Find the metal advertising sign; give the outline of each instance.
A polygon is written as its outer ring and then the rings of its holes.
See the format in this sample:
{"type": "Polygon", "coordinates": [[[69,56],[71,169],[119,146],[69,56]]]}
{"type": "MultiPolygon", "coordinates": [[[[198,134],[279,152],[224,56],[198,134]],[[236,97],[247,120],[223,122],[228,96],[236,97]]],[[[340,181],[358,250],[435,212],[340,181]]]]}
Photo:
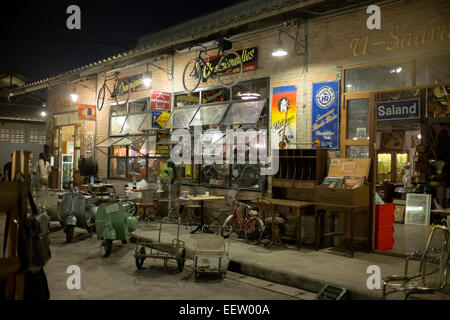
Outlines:
{"type": "Polygon", "coordinates": [[[394,120],[403,119],[420,118],[420,103],[419,99],[414,99],[410,100],[377,102],[377,120],[394,120]]]}
{"type": "Polygon", "coordinates": [[[150,94],[150,108],[153,109],[157,109],[170,111],[171,105],[171,94],[166,92],[155,91],[151,91],[150,94]]]}
{"type": "MultiPolygon", "coordinates": [[[[258,67],[258,47],[246,48],[248,49],[237,50],[236,53],[241,57],[243,72],[252,71],[256,70],[258,67]]],[[[221,56],[213,56],[206,61],[211,70],[214,70],[219,68],[218,64],[221,56]]],[[[208,69],[205,65],[203,72],[203,76],[207,79],[210,75],[208,69]]]]}
{"type": "Polygon", "coordinates": [[[331,149],[337,149],[339,146],[339,107],[340,103],[339,90],[339,81],[329,81],[327,82],[321,82],[313,83],[312,106],[312,139],[316,148],[331,149]]]}
{"type": "MultiPolygon", "coordinates": [[[[144,74],[138,74],[132,76],[121,78],[121,80],[127,80],[130,92],[131,93],[141,92],[142,91],[148,90],[150,89],[143,84],[144,74]]],[[[117,87],[114,93],[114,94],[121,95],[125,92],[129,89],[125,87],[121,87],[125,85],[124,84],[122,81],[121,86],[117,87]]]]}
{"type": "Polygon", "coordinates": [[[168,119],[170,114],[169,112],[157,111],[152,111],[152,127],[158,129],[162,129],[165,125],[168,119]]]}
{"type": "Polygon", "coordinates": [[[78,107],[78,120],[95,120],[96,118],[96,107],[97,106],[93,105],[80,104],[78,107]]]}
{"type": "Polygon", "coordinates": [[[297,88],[294,86],[284,86],[282,87],[273,87],[272,106],[272,112],[271,116],[272,120],[271,130],[272,136],[272,149],[279,149],[279,144],[283,138],[288,148],[295,148],[296,136],[296,119],[297,109],[296,105],[297,99],[297,88]]]}

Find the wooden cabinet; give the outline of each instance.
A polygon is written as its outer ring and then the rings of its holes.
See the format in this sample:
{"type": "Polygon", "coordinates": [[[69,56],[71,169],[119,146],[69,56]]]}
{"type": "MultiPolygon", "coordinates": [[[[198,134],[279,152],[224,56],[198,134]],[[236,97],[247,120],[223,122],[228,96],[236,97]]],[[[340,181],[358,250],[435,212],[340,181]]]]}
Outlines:
{"type": "Polygon", "coordinates": [[[276,175],[272,176],[272,198],[296,200],[313,201],[314,186],[321,183],[326,174],[327,166],[327,151],[320,149],[290,149],[286,150],[279,150],[279,169],[276,175]]]}

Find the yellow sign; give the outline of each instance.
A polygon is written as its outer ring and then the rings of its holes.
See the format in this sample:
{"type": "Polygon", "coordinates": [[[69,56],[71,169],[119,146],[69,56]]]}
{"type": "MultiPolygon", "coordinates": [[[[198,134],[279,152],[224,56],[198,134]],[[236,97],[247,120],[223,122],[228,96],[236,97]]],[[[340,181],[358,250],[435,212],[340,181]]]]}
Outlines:
{"type": "Polygon", "coordinates": [[[152,113],[152,118],[153,122],[152,126],[155,127],[159,126],[160,128],[164,128],[165,125],[170,115],[170,113],[169,112],[165,112],[157,111],[152,113]]]}

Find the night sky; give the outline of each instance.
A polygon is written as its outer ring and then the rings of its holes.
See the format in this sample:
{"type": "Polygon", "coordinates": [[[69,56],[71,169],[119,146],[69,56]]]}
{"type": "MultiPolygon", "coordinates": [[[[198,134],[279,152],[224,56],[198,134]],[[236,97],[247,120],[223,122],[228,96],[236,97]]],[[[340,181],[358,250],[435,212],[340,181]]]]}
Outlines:
{"type": "Polygon", "coordinates": [[[140,0],[80,1],[23,1],[13,0],[7,2],[3,0],[0,12],[0,30],[1,46],[0,73],[18,72],[24,74],[34,81],[58,74],[121,52],[135,48],[137,38],[232,5],[241,2],[237,0],[203,1],[144,1],[140,0]],[[81,30],[69,30],[66,26],[66,21],[69,16],[66,12],[67,6],[77,4],[81,10],[81,30]]]}

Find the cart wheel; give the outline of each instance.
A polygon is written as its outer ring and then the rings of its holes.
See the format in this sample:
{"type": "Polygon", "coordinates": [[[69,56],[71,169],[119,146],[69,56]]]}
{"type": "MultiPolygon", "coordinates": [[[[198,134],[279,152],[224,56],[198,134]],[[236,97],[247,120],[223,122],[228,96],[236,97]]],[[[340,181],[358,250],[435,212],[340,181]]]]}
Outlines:
{"type": "Polygon", "coordinates": [[[197,280],[199,277],[200,273],[195,271],[194,274],[195,279],[197,280]]]}
{"type": "Polygon", "coordinates": [[[185,260],[186,252],[185,248],[179,248],[177,254],[177,263],[179,272],[182,272],[185,264],[185,260]]]}
{"type": "Polygon", "coordinates": [[[222,279],[225,279],[227,272],[225,271],[226,272],[221,272],[220,274],[222,279]]]}
{"type": "MultiPolygon", "coordinates": [[[[135,261],[136,261],[136,265],[137,269],[142,269],[143,267],[144,262],[145,258],[136,258],[135,261]]],[[[145,247],[142,246],[139,251],[140,254],[145,255],[146,253],[145,247]]]]}
{"type": "Polygon", "coordinates": [[[72,241],[74,233],[74,228],[76,227],[72,226],[68,226],[65,231],[66,233],[66,239],[67,243],[70,243],[72,241]]]}
{"type": "Polygon", "coordinates": [[[107,239],[105,240],[104,253],[104,257],[108,257],[111,253],[112,249],[112,241],[111,239],[107,239]]]}

